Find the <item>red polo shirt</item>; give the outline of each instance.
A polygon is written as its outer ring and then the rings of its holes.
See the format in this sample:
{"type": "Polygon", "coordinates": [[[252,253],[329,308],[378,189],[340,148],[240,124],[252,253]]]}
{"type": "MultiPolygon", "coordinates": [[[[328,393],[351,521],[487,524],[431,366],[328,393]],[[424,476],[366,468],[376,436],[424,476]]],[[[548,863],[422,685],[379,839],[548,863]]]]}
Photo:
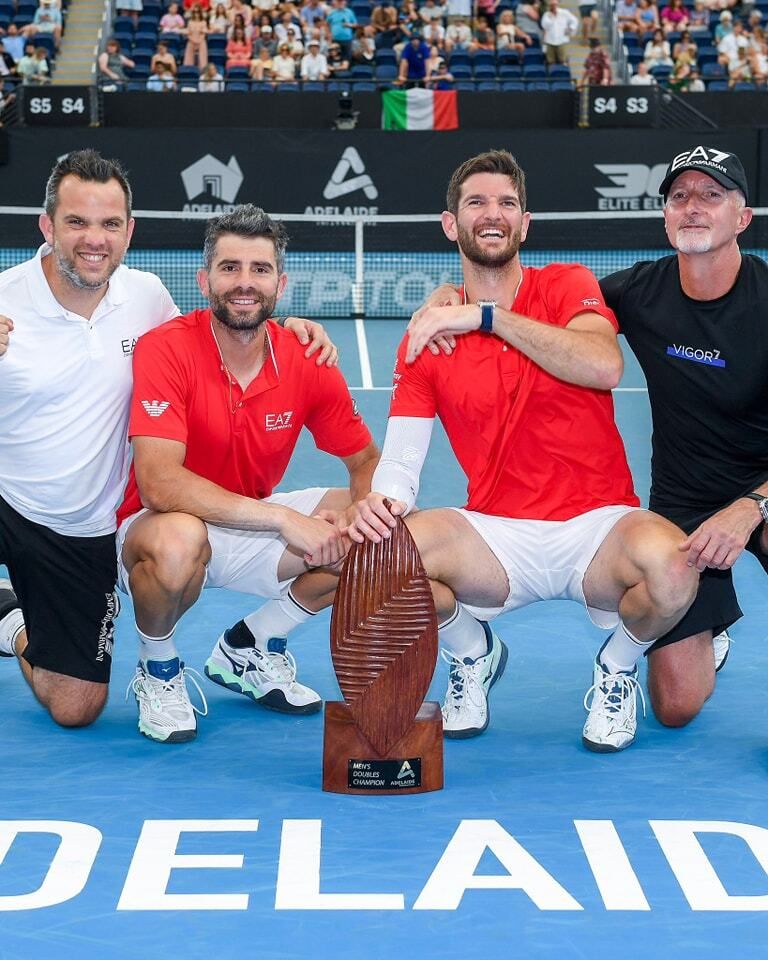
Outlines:
{"type": "MultiPolygon", "coordinates": [[[[284,474],[303,425],[309,429],[319,449],[342,458],[356,454],[372,440],[339,370],[317,365],[304,357],[305,349],[294,335],[268,320],[266,327],[269,340],[266,359],[261,371],[244,392],[225,369],[211,328],[210,310],[198,310],[163,325],[138,339],[133,358],[134,385],[128,436],[148,436],[179,441],[186,445],[184,467],[232,492],[259,499],[269,496],[284,474]]],[[[118,510],[118,524],[142,508],[132,465],[123,503],[118,510]]]]}
{"type": "MultiPolygon", "coordinates": [[[[412,366],[404,364],[407,336],[399,346],[390,416],[425,417],[439,416],[457,458],[468,479],[468,509],[491,515],[523,519],[564,520],[606,505],[638,505],[622,441],[615,424],[611,392],[571,385],[553,376],[500,338],[477,331],[459,336],[456,349],[450,357],[423,352],[412,366]]],[[[605,304],[596,279],[584,266],[553,264],[541,269],[525,268],[520,288],[512,308],[516,313],[563,328],[578,314],[595,311],[617,326],[614,315],[605,304]]]]}

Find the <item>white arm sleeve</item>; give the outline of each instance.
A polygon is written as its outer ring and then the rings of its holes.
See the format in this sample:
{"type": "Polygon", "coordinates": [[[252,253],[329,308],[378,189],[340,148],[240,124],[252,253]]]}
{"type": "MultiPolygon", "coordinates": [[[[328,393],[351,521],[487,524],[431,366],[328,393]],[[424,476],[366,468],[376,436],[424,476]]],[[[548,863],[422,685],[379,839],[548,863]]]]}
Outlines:
{"type": "Polygon", "coordinates": [[[403,417],[389,417],[381,458],[372,478],[371,489],[390,498],[406,502],[406,514],[410,512],[414,506],[419,487],[419,478],[429,446],[435,418],[403,417]]]}

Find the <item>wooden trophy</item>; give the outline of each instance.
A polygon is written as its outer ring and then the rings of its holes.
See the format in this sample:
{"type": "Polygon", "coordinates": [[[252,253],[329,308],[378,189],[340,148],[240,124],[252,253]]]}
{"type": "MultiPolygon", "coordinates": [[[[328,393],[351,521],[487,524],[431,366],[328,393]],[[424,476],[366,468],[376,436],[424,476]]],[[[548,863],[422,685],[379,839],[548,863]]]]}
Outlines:
{"type": "Polygon", "coordinates": [[[324,733],[323,790],[349,794],[410,794],[437,790],[443,788],[443,738],[440,704],[424,701],[437,659],[437,620],[430,587],[415,544],[405,524],[399,517],[390,537],[377,544],[367,541],[352,546],[342,571],[331,618],[331,656],[344,702],[326,702],[324,733]]]}

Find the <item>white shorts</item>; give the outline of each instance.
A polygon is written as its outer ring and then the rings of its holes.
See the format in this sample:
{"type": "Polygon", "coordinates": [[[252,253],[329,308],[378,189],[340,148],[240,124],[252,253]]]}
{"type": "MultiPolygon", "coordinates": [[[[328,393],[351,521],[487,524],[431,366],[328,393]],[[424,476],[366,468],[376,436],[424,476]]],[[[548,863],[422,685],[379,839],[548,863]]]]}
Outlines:
{"type": "MultiPolygon", "coordinates": [[[[279,534],[270,532],[237,530],[206,523],[212,554],[207,567],[205,587],[218,587],[255,595],[269,599],[284,596],[294,578],[283,581],[277,579],[278,564],[287,546],[286,542],[279,534]]],[[[315,488],[276,494],[264,499],[264,502],[282,504],[307,516],[312,515],[329,488],[315,488]]],[[[118,586],[127,594],[129,578],[122,560],[122,550],[128,530],[133,521],[148,511],[142,510],[123,521],[117,532],[118,566],[118,586]]]]}
{"type": "Polygon", "coordinates": [[[553,599],[569,599],[584,604],[593,623],[602,628],[614,628],[619,622],[618,613],[589,607],[584,596],[583,581],[587,569],[602,543],[615,525],[622,517],[641,508],[621,505],[602,507],[566,521],[546,521],[513,519],[488,515],[455,508],[475,529],[503,566],[509,581],[509,593],[503,607],[486,608],[463,604],[476,619],[487,620],[534,602],[553,599]]]}

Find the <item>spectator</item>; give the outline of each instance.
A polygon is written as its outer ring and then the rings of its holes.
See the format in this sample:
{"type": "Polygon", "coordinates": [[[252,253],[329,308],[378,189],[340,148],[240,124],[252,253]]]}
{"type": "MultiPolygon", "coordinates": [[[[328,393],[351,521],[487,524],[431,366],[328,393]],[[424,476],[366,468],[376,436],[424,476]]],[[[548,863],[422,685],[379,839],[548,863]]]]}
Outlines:
{"type": "Polygon", "coordinates": [[[6,52],[11,56],[17,65],[24,53],[25,40],[18,27],[15,23],[10,23],[7,29],[5,37],[3,39],[6,52]]]}
{"type": "Polygon", "coordinates": [[[499,4],[499,0],[477,0],[477,17],[484,17],[489,27],[493,30],[495,27],[495,20],[497,9],[499,4]]]}
{"type": "Polygon", "coordinates": [[[116,6],[118,15],[130,17],[133,21],[135,26],[138,22],[138,19],[143,9],[143,4],[142,0],[117,0],[116,6]]]}
{"type": "Polygon", "coordinates": [[[426,75],[426,62],[429,56],[429,47],[423,42],[419,36],[413,36],[402,52],[400,63],[398,82],[409,86],[422,85],[426,75]]]}
{"type": "Polygon", "coordinates": [[[309,41],[308,48],[308,52],[302,57],[300,69],[300,73],[302,81],[325,81],[329,76],[327,59],[320,51],[320,45],[318,40],[313,38],[309,41]]]}
{"type": "Polygon", "coordinates": [[[517,26],[531,36],[540,38],[542,33],[541,26],[541,13],[537,4],[533,2],[528,2],[524,1],[519,3],[515,11],[515,17],[517,26]]]}
{"type": "Polygon", "coordinates": [[[698,49],[697,44],[692,40],[690,32],[687,29],[681,32],[680,38],[674,45],[672,52],[672,57],[675,63],[688,63],[691,67],[696,64],[698,49]]]}
{"type": "Polygon", "coordinates": [[[580,23],[571,11],[560,7],[558,0],[548,0],[548,7],[547,12],[543,14],[541,21],[545,58],[548,65],[555,63],[562,64],[567,63],[566,43],[577,33],[580,23]]]}
{"type": "Polygon", "coordinates": [[[729,77],[733,77],[734,71],[743,73],[748,64],[746,55],[750,45],[750,40],[741,21],[737,20],[733,24],[731,32],[724,35],[723,39],[717,45],[719,63],[728,69],[729,77]]]}
{"type": "Polygon", "coordinates": [[[647,42],[644,51],[644,60],[649,70],[659,66],[673,67],[670,45],[666,39],[663,30],[660,28],[654,31],[652,39],[647,42]]]}
{"type": "Polygon", "coordinates": [[[389,0],[383,0],[372,10],[371,23],[374,29],[377,47],[389,49],[393,47],[398,38],[398,12],[396,6],[389,0]]]}
{"type": "Polygon", "coordinates": [[[224,89],[224,81],[215,63],[209,62],[203,70],[198,81],[198,90],[203,93],[209,93],[222,92],[224,89]]]}
{"type": "Polygon", "coordinates": [[[332,42],[329,46],[327,57],[329,73],[332,78],[343,78],[349,75],[350,60],[345,56],[340,45],[332,42]]]}
{"type": "Polygon", "coordinates": [[[161,61],[157,61],[152,69],[152,72],[146,83],[146,90],[154,92],[163,92],[174,91],[176,87],[174,76],[165,63],[161,61]]]}
{"type": "Polygon", "coordinates": [[[273,60],[271,52],[267,46],[262,45],[258,51],[257,56],[251,62],[249,75],[251,79],[258,81],[264,81],[271,80],[273,75],[273,60]]]}
{"type": "Polygon", "coordinates": [[[326,18],[328,9],[326,4],[319,1],[321,0],[308,0],[301,9],[299,14],[305,36],[308,38],[315,26],[316,20],[323,20],[326,18]]]}
{"type": "Polygon", "coordinates": [[[656,78],[650,73],[648,65],[644,60],[637,64],[634,74],[630,78],[630,84],[634,86],[652,86],[657,84],[656,78]]]}
{"type": "Polygon", "coordinates": [[[689,29],[693,31],[705,31],[709,32],[711,18],[710,11],[704,0],[694,0],[694,5],[693,9],[689,11],[689,29]]]}
{"type": "Polygon", "coordinates": [[[581,22],[581,33],[582,41],[586,44],[596,34],[599,24],[599,13],[597,9],[597,0],[580,0],[578,9],[581,22]]]}
{"type": "Polygon", "coordinates": [[[687,28],[688,24],[687,12],[682,0],[669,0],[668,5],[662,8],[660,17],[661,21],[661,26],[665,33],[665,35],[671,32],[681,31],[687,28]]]}
{"type": "Polygon", "coordinates": [[[125,69],[132,69],[135,65],[134,61],[122,54],[120,44],[116,39],[112,38],[107,41],[106,48],[98,57],[99,79],[100,84],[104,90],[113,91],[121,88],[129,80],[125,69]]]}
{"type": "Polygon", "coordinates": [[[497,42],[497,49],[514,48],[521,57],[526,46],[531,46],[533,42],[532,37],[515,24],[513,11],[505,9],[500,15],[496,28],[497,42]]]}
{"type": "Polygon", "coordinates": [[[645,35],[651,33],[660,27],[658,8],[652,0],[639,0],[637,16],[640,34],[645,35]]]}
{"type": "Polygon", "coordinates": [[[244,26],[238,25],[233,28],[232,36],[229,40],[226,47],[226,69],[229,70],[234,67],[245,67],[250,68],[252,57],[252,45],[248,36],[246,35],[244,26]]]}
{"type": "Polygon", "coordinates": [[[199,5],[202,10],[204,15],[204,19],[208,22],[211,4],[210,0],[183,0],[183,9],[185,12],[185,16],[195,5],[199,5]]]}
{"type": "Polygon", "coordinates": [[[455,49],[464,50],[469,50],[473,39],[471,28],[464,17],[457,17],[454,21],[449,24],[446,30],[445,46],[446,51],[450,52],[455,49]]]}
{"type": "Polygon", "coordinates": [[[32,23],[22,28],[22,34],[26,39],[33,38],[38,34],[44,34],[52,37],[56,48],[60,47],[62,28],[62,18],[61,11],[54,5],[53,0],[40,0],[40,4],[35,12],[32,23]]]}
{"type": "Polygon", "coordinates": [[[715,45],[718,46],[725,36],[731,33],[733,29],[733,15],[730,10],[722,10],[719,16],[719,21],[714,30],[714,37],[715,45]]]}
{"type": "Polygon", "coordinates": [[[179,4],[172,1],[169,5],[166,13],[160,18],[159,25],[160,32],[167,33],[184,34],[186,29],[186,24],[184,18],[179,11],[179,4]]]}
{"type": "Polygon", "coordinates": [[[472,0],[447,0],[445,7],[449,25],[457,18],[463,18],[468,20],[472,15],[472,0]]]}
{"type": "Polygon", "coordinates": [[[425,80],[425,85],[430,88],[440,90],[453,89],[454,77],[448,70],[447,62],[443,59],[440,59],[434,71],[426,75],[425,80]]]}
{"type": "Polygon", "coordinates": [[[425,67],[425,85],[429,86],[428,82],[431,76],[436,73],[439,65],[443,60],[441,56],[440,51],[436,45],[429,45],[429,54],[424,63],[425,67]]]}
{"type": "Polygon", "coordinates": [[[290,11],[285,11],[281,14],[279,22],[274,26],[274,37],[279,47],[287,43],[290,47],[293,56],[303,54],[303,37],[300,24],[293,20],[290,11]]]}
{"type": "Polygon", "coordinates": [[[425,0],[424,4],[418,9],[419,16],[423,24],[429,24],[435,21],[443,23],[446,11],[444,7],[436,3],[436,0],[425,0]]]}
{"type": "Polygon", "coordinates": [[[167,42],[159,41],[156,47],[156,51],[152,58],[151,65],[152,72],[158,63],[163,63],[167,68],[171,75],[175,76],[177,72],[177,65],[175,57],[169,52],[167,42]]]}
{"type": "Polygon", "coordinates": [[[636,34],[640,32],[641,28],[639,16],[639,8],[637,0],[617,0],[614,10],[618,28],[623,33],[636,34]]]}
{"type": "Polygon", "coordinates": [[[15,78],[17,75],[17,67],[16,62],[12,55],[7,52],[4,40],[0,37],[0,77],[6,77],[15,78]]]}
{"type": "Polygon", "coordinates": [[[750,55],[753,78],[755,82],[762,86],[765,82],[768,75],[768,45],[766,41],[764,30],[758,26],[753,32],[750,42],[750,55]]]}
{"type": "Polygon", "coordinates": [[[259,35],[252,42],[252,58],[261,60],[261,53],[262,49],[266,50],[270,62],[276,51],[277,47],[273,33],[273,28],[268,25],[262,25],[253,29],[258,31],[259,35]]]}
{"type": "Polygon", "coordinates": [[[436,46],[439,51],[445,51],[445,43],[446,29],[442,22],[437,20],[433,20],[424,24],[421,31],[422,40],[429,46],[436,46]]]}
{"type": "Polygon", "coordinates": [[[734,58],[728,62],[728,72],[729,86],[732,87],[738,82],[746,82],[752,80],[752,67],[749,55],[748,47],[739,47],[734,58]]]}
{"type": "Polygon", "coordinates": [[[472,44],[469,52],[474,53],[479,50],[495,51],[496,45],[494,32],[491,28],[485,16],[477,16],[475,23],[475,27],[472,44]]]}
{"type": "Polygon", "coordinates": [[[224,3],[217,3],[215,9],[208,20],[210,33],[221,34],[227,33],[229,26],[229,20],[227,14],[227,9],[224,3]]]}
{"type": "Polygon", "coordinates": [[[246,29],[246,33],[250,38],[250,29],[253,19],[253,12],[251,7],[242,0],[230,0],[228,11],[230,22],[234,28],[238,16],[242,17],[243,24],[246,29]]]}
{"type": "Polygon", "coordinates": [[[272,74],[272,78],[275,83],[290,82],[296,80],[296,61],[291,52],[290,44],[286,42],[278,46],[278,53],[273,59],[272,74]]]}
{"type": "Polygon", "coordinates": [[[12,106],[16,99],[16,93],[6,90],[5,85],[5,77],[0,75],[0,128],[5,123],[9,116],[12,106]]]}
{"type": "Polygon", "coordinates": [[[195,3],[190,10],[186,30],[187,41],[184,53],[183,62],[184,66],[197,66],[200,70],[208,63],[207,37],[209,30],[203,11],[199,3],[195,3]]]}
{"type": "Polygon", "coordinates": [[[376,50],[375,33],[373,26],[369,24],[363,27],[357,27],[355,33],[355,38],[352,43],[351,55],[354,63],[372,63],[375,57],[376,50]]]}
{"type": "Polygon", "coordinates": [[[415,0],[402,0],[398,23],[403,50],[410,39],[414,36],[420,36],[422,22],[416,6],[415,0]]]}
{"type": "Polygon", "coordinates": [[[579,84],[579,88],[591,86],[609,86],[612,81],[612,70],[610,58],[597,37],[592,37],[589,42],[590,51],[584,61],[582,78],[579,84]]]}
{"type": "Polygon", "coordinates": [[[332,0],[333,5],[326,18],[330,28],[333,42],[339,44],[345,58],[349,60],[354,29],[357,25],[357,18],[353,11],[347,8],[347,0],[332,0]]]}

